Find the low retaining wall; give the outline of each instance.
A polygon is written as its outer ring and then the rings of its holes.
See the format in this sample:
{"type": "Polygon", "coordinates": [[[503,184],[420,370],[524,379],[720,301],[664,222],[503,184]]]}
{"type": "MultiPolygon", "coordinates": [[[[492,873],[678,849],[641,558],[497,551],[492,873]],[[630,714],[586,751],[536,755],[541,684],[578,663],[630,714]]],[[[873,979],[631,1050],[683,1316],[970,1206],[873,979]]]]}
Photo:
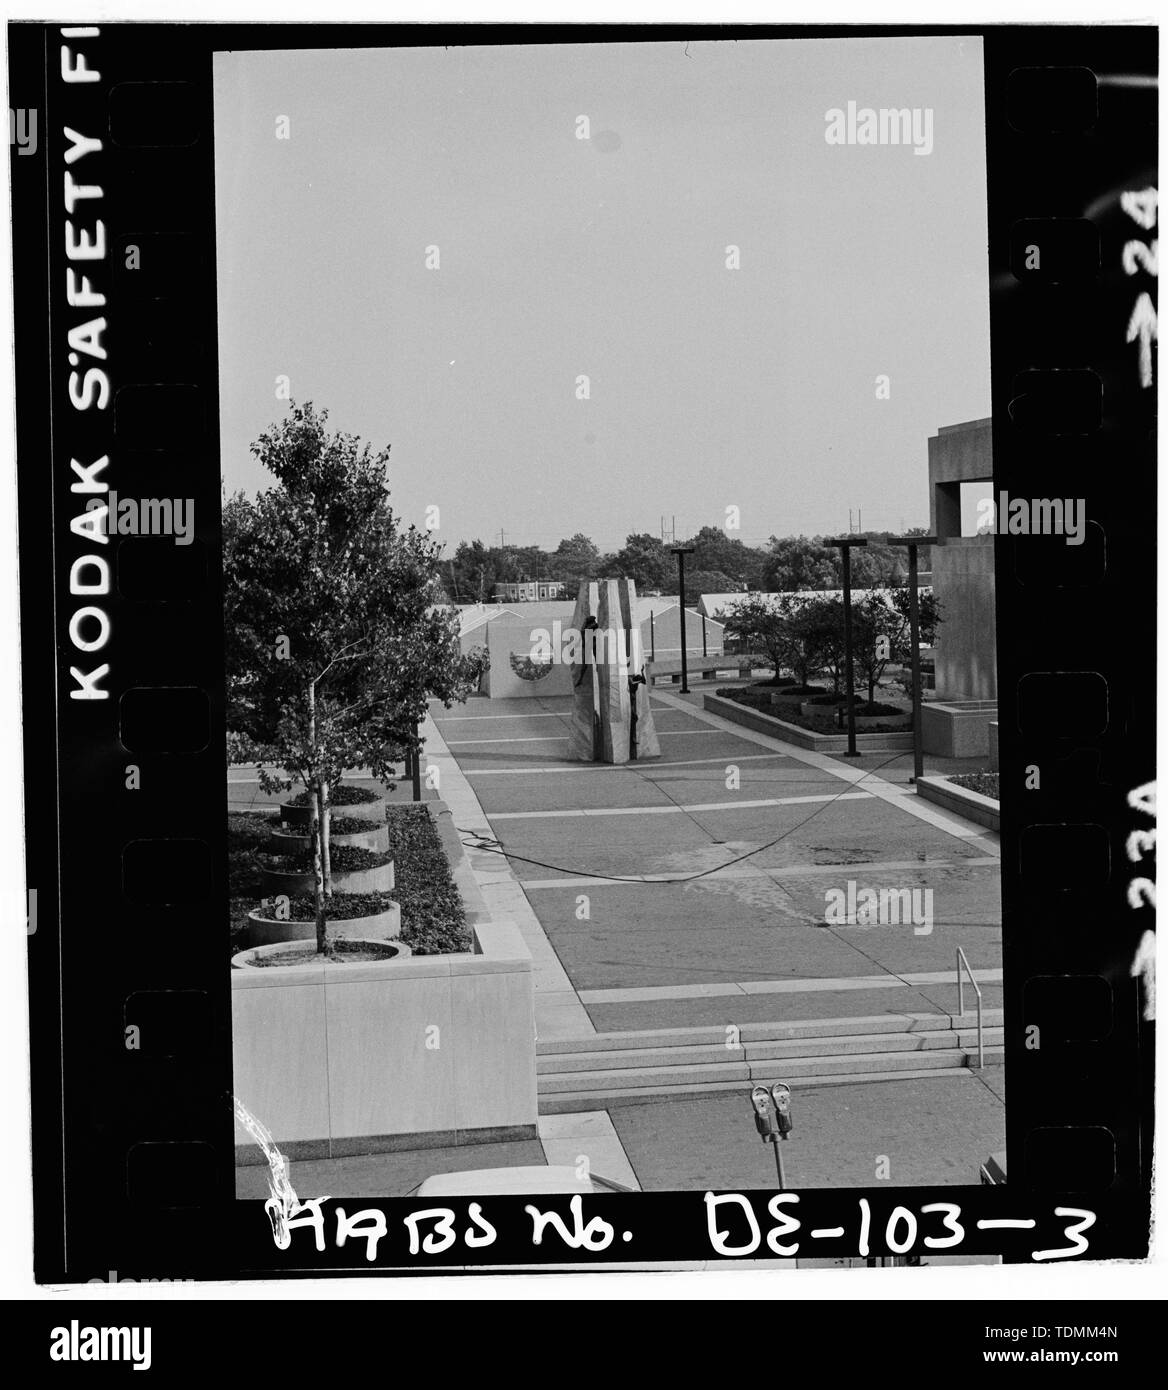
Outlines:
{"type": "Polygon", "coordinates": [[[925,799],[951,812],[995,831],[1000,830],[1000,811],[998,802],[972,790],[957,786],[946,777],[932,775],[921,777],[916,784],[917,793],[925,799]]]}
{"type": "MultiPolygon", "coordinates": [[[[532,960],[516,924],[492,921],[445,803],[424,803],[439,830],[473,935],[474,951],[355,965],[286,967],[231,971],[235,1095],[268,1130],[288,1158],[329,1157],[537,1136],[537,1105],[532,960]]],[[[238,1161],[264,1163],[262,1151],[236,1126],[238,1161]]]]}
{"type": "MultiPolygon", "coordinates": [[[[730,721],[805,749],[831,754],[846,752],[848,745],[847,732],[826,734],[815,733],[729,699],[706,693],[703,697],[703,707],[708,711],[717,714],[730,721]]],[[[880,733],[856,733],[857,751],[892,751],[912,748],[912,734],[911,730],[904,732],[880,733]]]]}

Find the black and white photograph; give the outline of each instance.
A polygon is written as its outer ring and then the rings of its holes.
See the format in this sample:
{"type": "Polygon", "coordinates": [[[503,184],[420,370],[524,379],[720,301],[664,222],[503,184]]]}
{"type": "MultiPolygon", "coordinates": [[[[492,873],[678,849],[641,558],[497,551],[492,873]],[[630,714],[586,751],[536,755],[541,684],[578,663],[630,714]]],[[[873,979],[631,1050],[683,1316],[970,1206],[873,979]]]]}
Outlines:
{"type": "Polygon", "coordinates": [[[854,39],[225,53],[216,58],[216,187],[228,712],[233,1050],[241,1196],[266,1195],[278,1152],[297,1191],[360,1194],[655,1191],[767,1184],[929,1186],[1005,1179],[991,449],[982,56],[978,38],[854,39]]]}
{"type": "Polygon", "coordinates": [[[1158,83],[1155,21],[596,17],[385,18],[323,15],[11,19],[8,42],[14,468],[0,518],[12,555],[10,666],[0,836],[24,853],[6,877],[12,1036],[0,1105],[19,1121],[5,1176],[31,1247],[15,1284],[45,1305],[21,1332],[39,1358],[199,1376],[235,1347],[241,1372],[299,1373],[370,1332],[363,1300],[617,1300],[800,1301],[799,1335],[857,1363],[894,1341],[957,1372],[995,1362],[1142,1365],[1142,1331],[1114,1303],[1150,1298],[1154,1264],[1158,83]],[[207,1298],[220,1307],[196,1338],[177,1304],[207,1298]],[[850,1338],[834,1336],[838,1300],[859,1313],[850,1338]],[[317,1341],[294,1305],[318,1301],[317,1341]]]}

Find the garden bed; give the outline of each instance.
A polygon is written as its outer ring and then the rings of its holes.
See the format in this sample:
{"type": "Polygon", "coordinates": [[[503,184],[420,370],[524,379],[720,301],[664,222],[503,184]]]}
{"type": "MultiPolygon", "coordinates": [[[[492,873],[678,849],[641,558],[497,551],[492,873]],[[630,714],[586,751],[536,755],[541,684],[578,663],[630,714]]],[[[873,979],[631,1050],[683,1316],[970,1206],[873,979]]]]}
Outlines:
{"type": "MultiPolygon", "coordinates": [[[[374,858],[394,866],[395,886],[391,893],[345,893],[334,890],[329,917],[340,922],[368,914],[386,912],[395,901],[400,907],[400,939],[418,956],[466,952],[474,948],[463,900],[470,886],[461,892],[454,873],[465,880],[464,859],[456,836],[448,846],[428,810],[431,803],[406,803],[386,810],[388,849],[374,858]]],[[[235,814],[229,816],[230,950],[234,954],[256,939],[257,924],[248,914],[260,910],[260,900],[276,891],[265,887],[265,869],[272,871],[268,857],[287,849],[287,839],[276,840],[269,815],[235,814]]],[[[289,918],[271,925],[289,931],[289,923],[309,923],[315,920],[315,904],[311,892],[289,893],[289,918]]],[[[355,851],[339,849],[333,852],[334,865],[339,855],[343,863],[355,851]]]]}
{"type": "MultiPolygon", "coordinates": [[[[842,730],[826,730],[822,727],[789,717],[784,707],[781,718],[771,709],[733,699],[733,689],[724,689],[712,694],[703,694],[703,708],[732,722],[806,749],[833,754],[846,751],[848,738],[846,727],[842,730]]],[[[857,733],[857,751],[892,751],[912,748],[912,730],[882,727],[857,733]]]]}
{"type": "Polygon", "coordinates": [[[999,801],[999,774],[995,772],[977,772],[954,775],[949,778],[950,783],[955,786],[969,790],[995,801],[999,801]]]}
{"type": "Polygon", "coordinates": [[[915,783],[918,795],[942,808],[994,831],[1000,830],[1000,808],[997,798],[985,795],[965,784],[968,780],[994,775],[995,785],[997,780],[994,774],[963,774],[953,777],[938,775],[923,776],[915,783]]]}

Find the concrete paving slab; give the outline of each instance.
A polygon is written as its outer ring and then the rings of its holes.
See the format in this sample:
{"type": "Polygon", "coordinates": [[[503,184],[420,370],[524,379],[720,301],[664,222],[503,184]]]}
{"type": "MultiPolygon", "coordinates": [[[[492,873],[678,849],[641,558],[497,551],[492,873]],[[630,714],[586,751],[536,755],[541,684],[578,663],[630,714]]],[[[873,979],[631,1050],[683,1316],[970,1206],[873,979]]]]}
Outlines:
{"type": "MultiPolygon", "coordinates": [[[[933,1078],[794,1090],[792,1101],[794,1136],[782,1148],[787,1182],[790,1187],[862,1187],[886,1180],[891,1187],[926,1185],[977,1185],[980,1161],[1005,1143],[1004,1102],[972,1072],[961,1071],[933,1078]]],[[[775,1185],[773,1153],[757,1136],[745,1088],[741,1095],[613,1108],[613,1122],[644,1191],[767,1188],[775,1185]]]]}

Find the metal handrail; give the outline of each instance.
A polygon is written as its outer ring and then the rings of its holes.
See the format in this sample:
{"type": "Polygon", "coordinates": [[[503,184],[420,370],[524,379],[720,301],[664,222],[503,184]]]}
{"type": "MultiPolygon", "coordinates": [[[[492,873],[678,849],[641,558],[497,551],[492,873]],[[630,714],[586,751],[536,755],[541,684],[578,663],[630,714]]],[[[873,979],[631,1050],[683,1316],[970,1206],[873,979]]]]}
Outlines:
{"type": "Polygon", "coordinates": [[[964,1018],[964,1003],[962,965],[977,996],[978,1067],[984,1070],[983,996],[963,949],[959,945],[956,949],[956,966],[958,997],[958,1015],[964,1018]]]}

